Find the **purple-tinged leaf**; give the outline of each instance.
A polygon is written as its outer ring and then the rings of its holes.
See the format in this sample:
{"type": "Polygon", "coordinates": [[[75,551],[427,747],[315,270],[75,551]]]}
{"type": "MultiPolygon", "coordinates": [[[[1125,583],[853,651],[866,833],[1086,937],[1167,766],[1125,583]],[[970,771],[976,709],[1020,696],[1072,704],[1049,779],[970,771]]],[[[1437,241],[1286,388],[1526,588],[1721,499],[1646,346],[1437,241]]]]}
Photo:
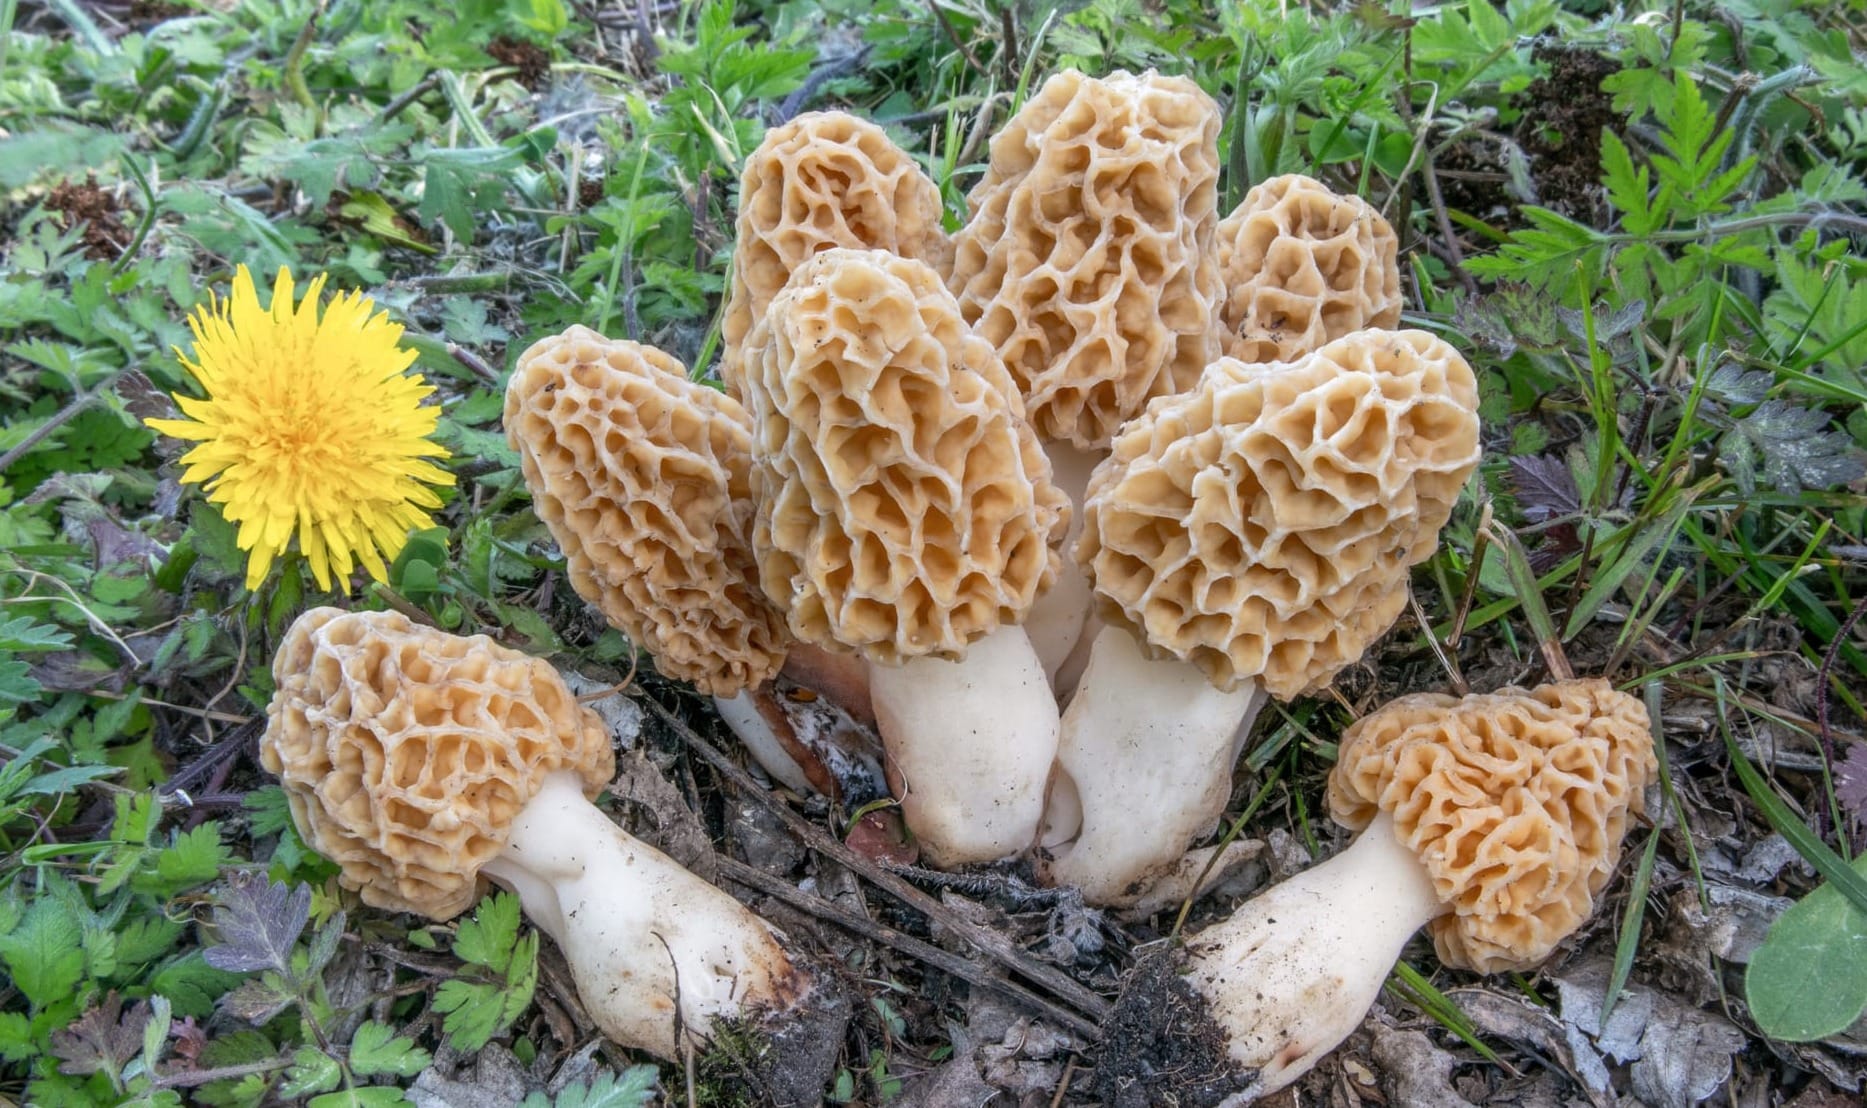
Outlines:
{"type": "Polygon", "coordinates": [[[213,967],[234,972],[274,971],[289,973],[291,951],[309,919],[311,888],[271,882],[259,875],[235,875],[228,880],[212,916],[222,943],[205,949],[202,957],[213,967]]]}
{"type": "Polygon", "coordinates": [[[1565,461],[1552,455],[1516,456],[1510,459],[1513,490],[1526,521],[1535,524],[1578,513],[1581,507],[1579,491],[1573,474],[1565,461]]]}
{"type": "Polygon", "coordinates": [[[50,1053],[60,1061],[59,1071],[67,1075],[77,1076],[103,1072],[115,1076],[142,1050],[144,1026],[151,1018],[146,1004],[139,1002],[125,1016],[119,995],[113,990],[100,1003],[64,1029],[52,1033],[49,1041],[50,1053]]]}

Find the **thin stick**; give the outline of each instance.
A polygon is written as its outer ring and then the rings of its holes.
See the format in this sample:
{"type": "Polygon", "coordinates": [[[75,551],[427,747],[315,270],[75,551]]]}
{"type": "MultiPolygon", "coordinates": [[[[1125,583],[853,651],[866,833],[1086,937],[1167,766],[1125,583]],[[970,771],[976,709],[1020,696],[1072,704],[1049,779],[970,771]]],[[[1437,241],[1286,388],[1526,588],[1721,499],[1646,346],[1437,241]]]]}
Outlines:
{"type": "Polygon", "coordinates": [[[975,986],[991,990],[1039,1012],[1043,1016],[1093,1040],[1100,1034],[1095,1024],[1004,977],[985,971],[975,962],[843,908],[754,867],[722,854],[715,859],[720,875],[788,903],[794,907],[887,946],[975,986]]]}
{"type": "Polygon", "coordinates": [[[772,812],[809,848],[840,863],[910,907],[926,915],[998,963],[1040,985],[1098,1024],[1108,1015],[1111,1003],[1058,969],[1027,956],[1001,934],[961,917],[927,894],[839,842],[777,800],[740,767],[653,698],[642,701],[690,747],[739,790],[772,812]]]}

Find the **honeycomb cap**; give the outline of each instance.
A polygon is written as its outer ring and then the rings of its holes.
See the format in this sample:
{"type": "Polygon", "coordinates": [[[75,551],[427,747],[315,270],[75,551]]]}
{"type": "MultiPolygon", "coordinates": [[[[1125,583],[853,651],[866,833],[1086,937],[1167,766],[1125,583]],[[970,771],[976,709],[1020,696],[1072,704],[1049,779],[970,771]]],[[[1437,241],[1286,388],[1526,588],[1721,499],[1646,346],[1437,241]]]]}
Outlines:
{"type": "Polygon", "coordinates": [[[1130,628],[1154,657],[1173,656],[1199,667],[1213,685],[1226,691],[1253,677],[1278,698],[1289,699],[1326,683],[1390,626],[1405,603],[1408,568],[1429,556],[1479,453],[1476,377],[1456,349],[1424,331],[1366,331],[1336,341],[1294,363],[1266,367],[1220,358],[1188,393],[1158,400],[1125,427],[1090,482],[1077,557],[1092,581],[1104,618],[1130,628]]]}
{"type": "Polygon", "coordinates": [[[952,245],[941,223],[944,208],[937,185],[878,126],[843,111],[805,113],[769,131],[743,170],[729,293],[722,325],[723,355],[719,372],[730,393],[739,395],[743,348],[756,322],[798,265],[817,252],[833,247],[873,248],[925,261],[943,276],[950,270],[952,245]]]}
{"type": "Polygon", "coordinates": [[[969,195],[970,221],[956,236],[951,285],[967,321],[997,349],[1024,395],[1033,425],[1046,441],[1066,440],[1083,449],[1099,449],[1152,398],[1188,388],[1220,350],[1214,322],[1222,288],[1213,244],[1217,215],[1219,111],[1213,100],[1188,78],[1119,72],[1099,79],[1071,70],[1053,75],[992,140],[987,173],[969,195]]]}
{"type": "Polygon", "coordinates": [[[785,603],[790,629],[800,640],[892,665],[914,656],[960,657],[970,642],[1002,624],[1019,622],[1036,596],[1053,579],[1070,505],[1051,480],[1049,463],[1025,421],[1017,394],[992,347],[969,332],[938,275],[923,263],[881,252],[833,249],[807,260],[770,306],[751,347],[760,352],[743,381],[755,428],[755,546],[764,593],[785,603]]]}
{"type": "Polygon", "coordinates": [[[1398,838],[1419,855],[1449,911],[1429,925],[1442,963],[1483,973],[1530,968],[1586,920],[1618,860],[1629,816],[1642,810],[1644,788],[1657,769],[1647,712],[1641,702],[1596,678],[1463,697],[1423,694],[1401,697],[1352,725],[1341,739],[1339,760],[1328,781],[1328,799],[1333,818],[1352,829],[1364,828],[1380,810],[1391,814],[1398,838]]]}
{"type": "Polygon", "coordinates": [[[789,640],[780,614],[759,590],[747,532],[750,520],[750,420],[738,402],[688,378],[680,362],[653,347],[606,338],[586,328],[576,327],[533,344],[521,355],[507,390],[504,423],[540,516],[564,552],[573,589],[654,659],[657,670],[715,696],[728,697],[771,678],[782,665],[789,640]]]}
{"type": "Polygon", "coordinates": [[[1402,304],[1398,266],[1398,238],[1388,221],[1359,196],[1340,196],[1313,178],[1294,174],[1268,179],[1250,190],[1235,210],[1217,225],[1217,256],[1224,289],[1221,318],[1226,334],[1226,354],[1245,362],[1292,361],[1350,333],[1367,328],[1393,329],[1400,323],[1402,304]]]}
{"type": "Polygon", "coordinates": [[[395,611],[349,613],[327,606],[306,611],[290,627],[272,663],[275,689],[259,746],[262,765],[281,779],[296,825],[312,847],[341,866],[340,882],[372,906],[445,920],[472,906],[478,894],[478,870],[504,848],[510,823],[553,771],[568,770],[581,776],[586,796],[594,799],[615,771],[610,735],[596,714],[580,705],[550,664],[501,646],[484,635],[463,637],[419,626],[395,611]]]}

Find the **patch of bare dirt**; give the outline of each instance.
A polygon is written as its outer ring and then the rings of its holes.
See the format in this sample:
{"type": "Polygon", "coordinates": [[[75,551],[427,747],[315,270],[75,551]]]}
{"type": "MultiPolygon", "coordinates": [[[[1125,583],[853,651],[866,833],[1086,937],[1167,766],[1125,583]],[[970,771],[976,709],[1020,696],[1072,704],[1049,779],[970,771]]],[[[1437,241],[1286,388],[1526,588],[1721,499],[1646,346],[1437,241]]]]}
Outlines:
{"type": "Polygon", "coordinates": [[[518,71],[514,78],[528,89],[536,90],[544,84],[549,75],[550,56],[544,49],[532,43],[507,37],[498,37],[487,45],[486,52],[501,64],[514,67],[518,71]]]}
{"type": "Polygon", "coordinates": [[[1613,109],[1612,96],[1600,88],[1603,79],[1621,69],[1617,62],[1588,49],[1545,42],[1533,49],[1534,60],[1549,67],[1549,74],[1533,82],[1520,97],[1524,112],[1518,127],[1517,141],[1529,158],[1539,204],[1579,220],[1594,222],[1602,215],[1600,150],[1602,130],[1621,125],[1625,119],[1613,109]]]}
{"type": "Polygon", "coordinates": [[[60,214],[61,226],[67,230],[83,224],[83,240],[87,255],[98,260],[115,260],[129,244],[132,235],[122,219],[123,208],[111,192],[97,185],[94,175],[82,183],[67,181],[55,186],[46,202],[46,206],[60,214]]]}

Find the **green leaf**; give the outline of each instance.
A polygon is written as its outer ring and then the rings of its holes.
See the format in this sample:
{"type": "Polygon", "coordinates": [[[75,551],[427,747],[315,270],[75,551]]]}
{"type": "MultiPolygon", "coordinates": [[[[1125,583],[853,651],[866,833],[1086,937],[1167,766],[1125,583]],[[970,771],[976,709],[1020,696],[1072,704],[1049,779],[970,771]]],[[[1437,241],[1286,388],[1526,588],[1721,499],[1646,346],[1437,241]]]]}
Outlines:
{"type": "Polygon", "coordinates": [[[0,939],[0,960],[6,963],[14,984],[37,1010],[72,995],[82,979],[85,959],[80,945],[81,925],[59,901],[51,897],[39,897],[33,901],[18,924],[0,939]]]}
{"type": "MultiPolygon", "coordinates": [[[[1798,1042],[1821,1040],[1848,1028],[1867,1010],[1867,913],[1850,903],[1832,884],[1824,883],[1783,913],[1771,927],[1764,943],[1755,951],[1746,972],[1746,997],[1759,1028],[1773,1039],[1798,1042]]],[[[1852,861],[1852,870],[1867,879],[1867,854],[1852,861]]]]}
{"type": "Polygon", "coordinates": [[[362,1077],[389,1074],[405,1077],[414,1076],[429,1064],[431,1057],[427,1051],[418,1047],[412,1038],[395,1035],[393,1029],[381,1023],[370,1021],[358,1026],[351,1043],[349,1061],[353,1070],[362,1077]]]}
{"type": "Polygon", "coordinates": [[[0,1012],[0,1061],[17,1062],[42,1055],[46,1046],[34,1037],[32,1023],[25,1014],[17,1012],[0,1012]]]}
{"type": "Polygon", "coordinates": [[[316,1097],[308,1102],[308,1108],[400,1108],[411,1104],[401,1090],[387,1087],[366,1087],[341,1090],[316,1097]]]}
{"type": "Polygon", "coordinates": [[[534,1092],[521,1102],[520,1108],[645,1108],[652,1103],[657,1088],[658,1072],[655,1066],[643,1064],[631,1067],[619,1076],[606,1073],[600,1075],[587,1085],[573,1085],[562,1090],[554,1101],[546,1098],[544,1093],[534,1092]]]}
{"type": "Polygon", "coordinates": [[[132,888],[165,898],[216,879],[221,867],[231,860],[231,855],[220,840],[219,823],[208,822],[192,830],[177,833],[172,844],[157,853],[153,872],[140,875],[132,881],[132,888]]]}
{"type": "Polygon", "coordinates": [[[521,919],[520,903],[517,896],[508,892],[499,892],[480,900],[471,919],[461,923],[452,950],[463,960],[503,974],[511,963],[521,919]]]}
{"type": "Polygon", "coordinates": [[[293,1063],[287,1071],[279,1092],[286,1097],[300,1097],[333,1089],[341,1079],[341,1066],[337,1060],[310,1046],[300,1046],[293,1056],[293,1063]]]}
{"type": "Polygon", "coordinates": [[[71,634],[53,625],[39,623],[27,615],[0,620],[0,651],[25,652],[39,652],[69,648],[73,642],[71,634]]]}
{"type": "Polygon", "coordinates": [[[215,968],[205,962],[198,948],[166,962],[147,980],[151,989],[169,998],[177,1015],[204,1017],[211,1013],[218,998],[241,983],[244,975],[215,968]]]}
{"type": "Polygon", "coordinates": [[[504,1013],[500,986],[461,979],[451,979],[441,983],[433,1002],[434,1009],[444,1014],[443,1029],[454,1049],[470,1054],[484,1047],[499,1030],[504,1013]]]}

